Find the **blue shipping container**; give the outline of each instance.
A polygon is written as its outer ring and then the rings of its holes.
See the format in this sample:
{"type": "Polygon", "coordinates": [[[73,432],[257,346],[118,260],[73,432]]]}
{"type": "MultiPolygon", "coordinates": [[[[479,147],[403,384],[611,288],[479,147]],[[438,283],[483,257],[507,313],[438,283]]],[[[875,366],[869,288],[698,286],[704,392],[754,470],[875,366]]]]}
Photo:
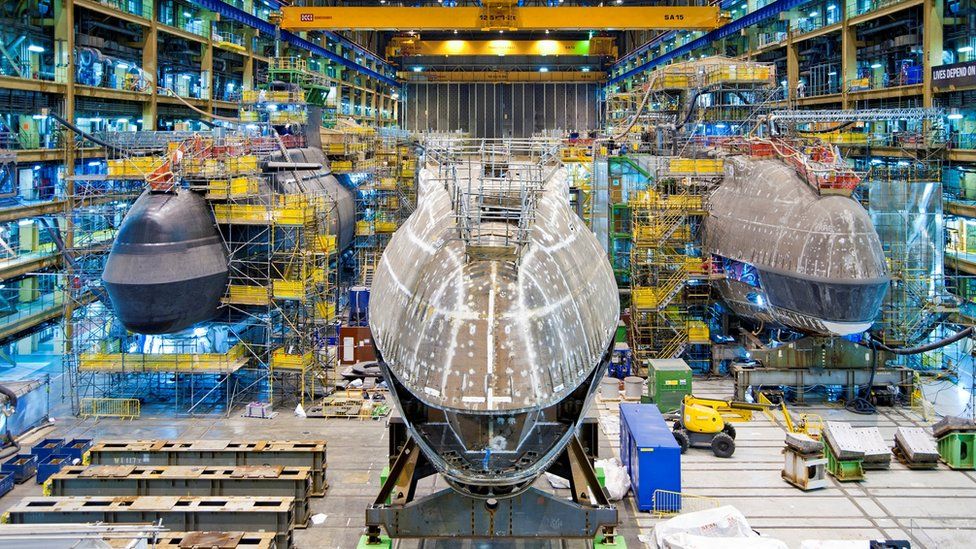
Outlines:
{"type": "Polygon", "coordinates": [[[620,440],[621,462],[628,472],[638,509],[642,511],[652,511],[654,491],[659,490],[681,492],[680,448],[657,406],[652,404],[620,403],[620,440]]]}

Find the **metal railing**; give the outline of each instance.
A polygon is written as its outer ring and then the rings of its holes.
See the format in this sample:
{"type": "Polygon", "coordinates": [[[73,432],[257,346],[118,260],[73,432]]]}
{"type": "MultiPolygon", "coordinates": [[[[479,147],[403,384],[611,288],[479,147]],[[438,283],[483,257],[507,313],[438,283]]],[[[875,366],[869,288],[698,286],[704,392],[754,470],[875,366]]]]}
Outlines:
{"type": "Polygon", "coordinates": [[[717,498],[664,490],[655,490],[652,496],[652,515],[656,517],[668,517],[676,515],[683,512],[693,512],[717,508],[720,506],[720,502],[717,498]]]}
{"type": "Polygon", "coordinates": [[[494,258],[518,261],[523,246],[527,243],[530,227],[534,221],[537,202],[545,184],[559,166],[559,141],[554,139],[492,140],[464,139],[449,135],[426,135],[424,141],[428,164],[437,171],[436,179],[441,181],[451,198],[459,236],[464,243],[468,258],[494,258]]]}
{"type": "Polygon", "coordinates": [[[138,399],[122,398],[82,398],[79,416],[83,418],[92,418],[113,417],[123,419],[136,419],[140,417],[141,413],[141,404],[138,399]]]}

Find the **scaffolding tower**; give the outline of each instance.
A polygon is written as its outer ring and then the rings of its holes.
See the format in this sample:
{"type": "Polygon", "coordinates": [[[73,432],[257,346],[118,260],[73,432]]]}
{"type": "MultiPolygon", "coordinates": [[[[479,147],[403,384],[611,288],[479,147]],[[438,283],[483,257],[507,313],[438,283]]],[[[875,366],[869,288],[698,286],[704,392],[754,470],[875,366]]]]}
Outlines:
{"type": "Polygon", "coordinates": [[[633,194],[629,202],[631,213],[632,237],[630,282],[631,288],[631,348],[639,368],[646,367],[648,360],[675,358],[683,355],[690,364],[706,371],[710,362],[707,310],[710,300],[709,279],[719,275],[708,256],[703,256],[700,247],[700,233],[708,194],[723,176],[723,162],[716,159],[693,159],[673,157],[648,157],[646,161],[652,171],[648,187],[633,194]]]}
{"type": "MultiPolygon", "coordinates": [[[[275,399],[296,397],[303,404],[328,385],[334,354],[327,342],[334,335],[336,311],[336,238],[330,229],[336,201],[324,187],[301,188],[306,183],[298,176],[286,186],[275,173],[262,173],[261,165],[285,154],[288,148],[304,146],[304,135],[278,135],[274,125],[304,120],[305,103],[302,91],[244,92],[241,113],[256,112],[261,119],[237,131],[193,134],[166,132],[143,132],[117,135],[112,138],[128,154],[109,161],[105,189],[132,194],[146,188],[154,192],[196,192],[206,198],[229,258],[229,280],[216,317],[181,333],[153,336],[128,333],[112,313],[107,300],[85,307],[90,295],[105,295],[99,281],[108,247],[86,256],[72,273],[71,296],[66,312],[67,347],[65,361],[73,389],[73,403],[80,405],[83,399],[124,398],[163,402],[180,414],[227,413],[246,398],[266,398],[273,406],[275,399]]],[[[72,200],[70,216],[74,224],[107,223],[113,233],[121,223],[127,203],[103,197],[102,202],[119,207],[110,218],[104,208],[89,211],[80,196],[72,200]]],[[[85,245],[76,241],[65,246],[70,250],[85,245]]],[[[87,187],[75,183],[76,194],[87,187]]]]}

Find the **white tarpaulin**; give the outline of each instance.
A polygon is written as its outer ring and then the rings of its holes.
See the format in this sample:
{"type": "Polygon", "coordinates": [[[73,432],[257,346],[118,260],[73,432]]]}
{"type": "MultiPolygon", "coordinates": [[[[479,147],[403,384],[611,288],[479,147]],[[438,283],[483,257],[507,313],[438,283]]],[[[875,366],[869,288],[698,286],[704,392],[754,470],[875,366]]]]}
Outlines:
{"type": "Polygon", "coordinates": [[[684,533],[677,533],[665,536],[663,549],[789,549],[788,545],[777,539],[758,537],[736,537],[732,538],[722,537],[709,537],[684,533]]]}
{"type": "Polygon", "coordinates": [[[665,548],[665,539],[672,535],[682,533],[705,537],[720,538],[755,538],[759,537],[751,528],[746,519],[738,509],[732,506],[723,506],[717,508],[688,513],[680,514],[668,520],[655,525],[653,530],[654,540],[658,548],[665,548]]]}

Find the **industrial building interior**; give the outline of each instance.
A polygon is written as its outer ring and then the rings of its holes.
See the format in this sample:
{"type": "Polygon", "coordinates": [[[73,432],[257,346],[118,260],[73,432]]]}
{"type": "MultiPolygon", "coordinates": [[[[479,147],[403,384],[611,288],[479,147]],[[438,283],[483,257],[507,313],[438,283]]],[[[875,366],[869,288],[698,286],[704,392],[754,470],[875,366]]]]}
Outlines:
{"type": "Polygon", "coordinates": [[[976,0],[9,0],[0,11],[0,548],[627,548],[972,548],[976,519],[976,0]]]}

